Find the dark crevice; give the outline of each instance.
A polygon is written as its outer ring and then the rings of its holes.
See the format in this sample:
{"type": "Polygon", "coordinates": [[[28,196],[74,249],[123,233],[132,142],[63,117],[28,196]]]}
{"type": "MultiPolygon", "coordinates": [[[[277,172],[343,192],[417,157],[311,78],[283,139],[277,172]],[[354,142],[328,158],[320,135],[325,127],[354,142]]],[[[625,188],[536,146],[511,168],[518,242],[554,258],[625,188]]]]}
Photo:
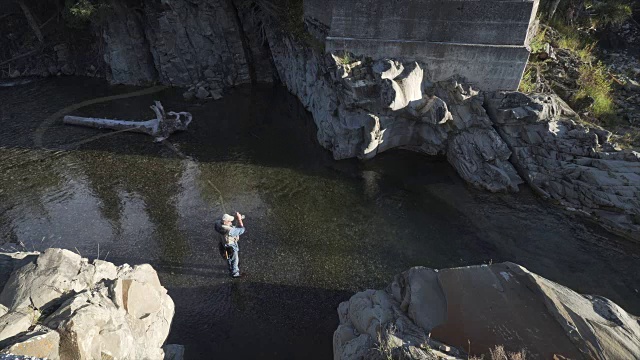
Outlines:
{"type": "Polygon", "coordinates": [[[247,35],[245,32],[238,8],[233,0],[227,0],[228,3],[234,14],[234,18],[237,26],[241,41],[251,81],[252,85],[257,83],[257,78],[255,66],[252,52],[247,35]]]}

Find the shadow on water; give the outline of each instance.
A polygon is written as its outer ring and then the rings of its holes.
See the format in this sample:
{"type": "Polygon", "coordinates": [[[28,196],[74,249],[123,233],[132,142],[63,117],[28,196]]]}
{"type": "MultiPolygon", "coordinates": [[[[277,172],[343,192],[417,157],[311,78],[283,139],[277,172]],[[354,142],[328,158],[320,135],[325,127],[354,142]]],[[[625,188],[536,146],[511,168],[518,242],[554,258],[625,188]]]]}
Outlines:
{"type": "Polygon", "coordinates": [[[168,342],[180,342],[186,346],[186,358],[207,359],[214,354],[218,357],[280,359],[332,359],[332,333],[338,325],[337,316],[325,316],[335,312],[336,305],[350,297],[351,293],[346,291],[335,291],[317,288],[266,284],[244,281],[242,282],[229,282],[213,287],[179,288],[175,290],[193,299],[194,305],[188,308],[182,307],[177,309],[176,316],[185,320],[174,324],[168,342]]]}
{"type": "Polygon", "coordinates": [[[331,357],[331,335],[337,324],[336,306],[356,291],[387,286],[395,274],[412,266],[447,267],[513,260],[546,277],[581,292],[607,296],[632,313],[640,313],[639,248],[537,198],[524,186],[519,194],[491,194],[469,188],[442,158],[430,158],[400,150],[387,152],[366,163],[354,160],[336,161],[317,143],[313,121],[297,100],[281,87],[268,86],[237,88],[220,101],[185,105],[176,90],[93,105],[73,112],[78,115],[133,119],[150,119],[152,99],[161,100],[167,110],[192,111],[195,120],[187,132],[172,135],[168,144],[154,144],[149,136],[124,133],[103,137],[68,150],[65,146],[105,132],[55,123],[45,131],[42,150],[34,145],[34,133],[46,118],[64,107],[87,99],[135,90],[127,87],[110,87],[95,79],[64,78],[40,82],[9,90],[0,88],[0,137],[0,239],[6,250],[22,242],[29,250],[55,246],[71,249],[91,258],[100,257],[118,263],[152,263],[176,304],[176,315],[169,341],[187,345],[188,358],[208,358],[211,353],[244,357],[321,358],[331,357]],[[240,264],[251,277],[234,282],[228,277],[213,240],[213,220],[223,212],[246,212],[248,232],[242,237],[240,264]]]}

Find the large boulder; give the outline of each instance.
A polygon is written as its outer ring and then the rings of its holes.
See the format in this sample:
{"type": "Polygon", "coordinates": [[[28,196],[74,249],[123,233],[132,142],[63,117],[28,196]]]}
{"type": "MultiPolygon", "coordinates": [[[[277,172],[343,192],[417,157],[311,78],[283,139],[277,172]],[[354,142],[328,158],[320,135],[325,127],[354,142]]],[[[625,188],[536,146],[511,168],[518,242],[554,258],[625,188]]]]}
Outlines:
{"type": "Polygon", "coordinates": [[[119,267],[102,260],[89,261],[70,251],[59,249],[48,249],[43,253],[24,261],[22,267],[15,268],[0,296],[0,338],[0,353],[51,359],[164,359],[164,353],[162,347],[168,335],[174,313],[174,303],[160,283],[156,271],[149,265],[130,266],[126,264],[119,267]]]}
{"type": "Polygon", "coordinates": [[[604,129],[582,123],[577,115],[557,95],[527,95],[516,92],[499,92],[487,97],[486,104],[488,112],[498,131],[513,153],[511,160],[527,183],[544,196],[572,208],[581,210],[599,219],[603,224],[640,242],[640,153],[632,151],[618,151],[609,141],[611,134],[604,129]]]}
{"type": "Polygon", "coordinates": [[[504,346],[505,350],[516,352],[524,348],[534,357],[555,358],[633,359],[640,357],[640,323],[638,318],[629,314],[608,299],[596,296],[581,295],[567,288],[539,276],[516,264],[503,263],[498,264],[439,270],[417,267],[398,275],[386,291],[369,290],[357,294],[338,308],[340,324],[334,335],[334,359],[363,358],[381,349],[388,349],[393,354],[394,349],[421,350],[422,354],[441,350],[457,357],[463,356],[461,349],[471,349],[472,355],[486,354],[497,345],[504,346]]]}
{"type": "MultiPolygon", "coordinates": [[[[38,255],[37,253],[29,252],[17,252],[13,253],[0,253],[0,293],[3,290],[5,285],[11,276],[14,271],[26,264],[35,260],[38,255]]],[[[1,309],[0,314],[1,316],[1,309]]]]}
{"type": "Polygon", "coordinates": [[[11,309],[17,309],[29,306],[42,310],[68,296],[86,289],[103,279],[114,280],[116,273],[114,264],[99,261],[90,263],[79,255],[67,250],[50,248],[32,261],[13,272],[0,295],[0,303],[11,309]]]}

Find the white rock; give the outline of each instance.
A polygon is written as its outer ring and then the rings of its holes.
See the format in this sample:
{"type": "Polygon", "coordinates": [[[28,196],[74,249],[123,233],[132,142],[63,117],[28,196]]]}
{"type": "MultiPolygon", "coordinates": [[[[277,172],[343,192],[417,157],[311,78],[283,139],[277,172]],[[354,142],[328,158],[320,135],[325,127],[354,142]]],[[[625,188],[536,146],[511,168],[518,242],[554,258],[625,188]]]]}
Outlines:
{"type": "Polygon", "coordinates": [[[88,264],[86,260],[82,260],[81,256],[68,250],[58,249],[48,249],[34,261],[13,272],[0,296],[0,302],[11,309],[23,308],[30,305],[34,306],[38,309],[43,309],[61,297],[68,296],[73,292],[79,292],[90,287],[101,279],[114,279],[114,270],[108,270],[108,265],[100,263],[100,271],[96,272],[96,265],[88,264]]]}
{"type": "Polygon", "coordinates": [[[426,268],[414,268],[397,276],[386,292],[369,290],[355,294],[349,301],[340,305],[338,309],[340,324],[334,334],[334,360],[369,358],[366,349],[378,349],[382,340],[390,352],[399,351],[415,353],[414,359],[434,357],[419,349],[424,344],[459,358],[461,349],[466,349],[470,341],[476,353],[487,353],[494,345],[503,345],[508,349],[526,349],[530,355],[551,358],[555,354],[562,354],[570,358],[632,359],[640,357],[640,324],[637,319],[609,300],[598,296],[581,295],[569,289],[530,272],[517,264],[503,263],[441,270],[437,272],[426,268]],[[372,323],[378,329],[374,337],[370,332],[372,323]],[[452,346],[443,345],[440,341],[452,346]]]}

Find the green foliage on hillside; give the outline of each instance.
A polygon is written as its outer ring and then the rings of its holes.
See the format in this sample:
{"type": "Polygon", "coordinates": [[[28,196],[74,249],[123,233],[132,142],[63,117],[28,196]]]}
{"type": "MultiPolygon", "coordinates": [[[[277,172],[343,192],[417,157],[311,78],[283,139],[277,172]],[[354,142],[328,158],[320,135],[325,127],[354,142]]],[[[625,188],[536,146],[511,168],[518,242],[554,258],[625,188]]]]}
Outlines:
{"type": "Polygon", "coordinates": [[[82,28],[88,26],[91,21],[99,20],[111,7],[108,0],[65,0],[65,7],[63,13],[63,17],[68,25],[73,28],[82,28]]]}
{"type": "Polygon", "coordinates": [[[591,16],[589,17],[592,27],[598,28],[612,24],[621,24],[632,16],[633,10],[631,1],[623,0],[608,0],[606,1],[591,1],[587,2],[586,6],[589,11],[591,16]]]}

